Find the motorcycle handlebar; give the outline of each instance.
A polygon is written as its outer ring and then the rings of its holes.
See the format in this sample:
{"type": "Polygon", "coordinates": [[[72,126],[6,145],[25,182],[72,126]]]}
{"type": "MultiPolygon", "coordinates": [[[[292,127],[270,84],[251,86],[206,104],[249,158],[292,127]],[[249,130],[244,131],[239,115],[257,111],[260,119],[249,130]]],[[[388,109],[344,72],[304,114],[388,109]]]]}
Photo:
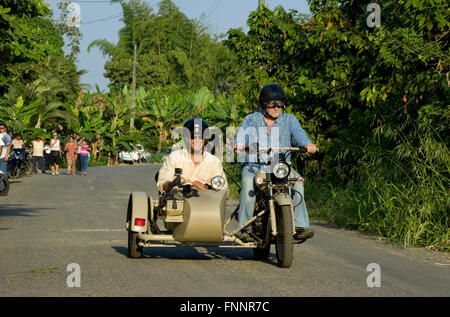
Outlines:
{"type": "Polygon", "coordinates": [[[308,151],[306,147],[265,147],[249,146],[245,146],[243,150],[236,149],[237,152],[243,152],[241,151],[250,152],[258,152],[277,151],[286,151],[303,153],[307,153],[308,151]]]}

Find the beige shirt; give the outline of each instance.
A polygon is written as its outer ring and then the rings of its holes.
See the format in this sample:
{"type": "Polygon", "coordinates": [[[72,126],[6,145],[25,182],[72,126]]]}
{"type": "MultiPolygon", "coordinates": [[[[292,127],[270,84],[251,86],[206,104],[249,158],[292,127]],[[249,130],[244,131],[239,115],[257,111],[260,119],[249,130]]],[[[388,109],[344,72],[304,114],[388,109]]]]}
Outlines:
{"type": "Polygon", "coordinates": [[[228,188],[227,178],[224,173],[221,161],[215,156],[208,152],[204,152],[203,159],[199,165],[195,166],[190,156],[186,149],[181,149],[175,151],[168,155],[159,172],[157,186],[159,191],[163,193],[163,185],[167,182],[172,182],[175,178],[175,168],[180,168],[183,170],[182,175],[183,178],[192,182],[197,181],[202,182],[200,183],[211,185],[211,179],[215,176],[222,176],[225,181],[224,189],[228,188]]]}
{"type": "Polygon", "coordinates": [[[33,149],[33,156],[43,156],[43,154],[44,142],[42,140],[38,142],[38,141],[34,140],[36,141],[32,141],[33,149]]]}
{"type": "Polygon", "coordinates": [[[13,139],[12,141],[13,149],[22,149],[24,144],[23,140],[21,139],[22,140],[13,139]]]}

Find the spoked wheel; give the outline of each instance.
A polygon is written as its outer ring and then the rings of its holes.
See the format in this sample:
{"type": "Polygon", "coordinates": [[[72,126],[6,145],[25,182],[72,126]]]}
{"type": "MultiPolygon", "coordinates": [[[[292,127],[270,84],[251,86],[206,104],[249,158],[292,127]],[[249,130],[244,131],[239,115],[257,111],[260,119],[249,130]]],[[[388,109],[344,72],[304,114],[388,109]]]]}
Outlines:
{"type": "Polygon", "coordinates": [[[26,170],[25,175],[28,176],[29,176],[33,174],[33,166],[31,161],[30,160],[26,160],[26,167],[25,172],[26,170]]]}
{"type": "Polygon", "coordinates": [[[9,182],[7,178],[2,174],[0,174],[0,196],[4,196],[8,194],[9,188],[9,182]]]}
{"type": "Polygon", "coordinates": [[[293,259],[293,228],[292,215],[291,211],[290,206],[281,206],[277,208],[276,213],[277,232],[276,239],[276,253],[278,266],[284,268],[288,268],[292,265],[293,259]]]}
{"type": "Polygon", "coordinates": [[[19,177],[20,173],[20,169],[17,167],[15,166],[9,169],[8,170],[8,178],[15,179],[19,177]]]}

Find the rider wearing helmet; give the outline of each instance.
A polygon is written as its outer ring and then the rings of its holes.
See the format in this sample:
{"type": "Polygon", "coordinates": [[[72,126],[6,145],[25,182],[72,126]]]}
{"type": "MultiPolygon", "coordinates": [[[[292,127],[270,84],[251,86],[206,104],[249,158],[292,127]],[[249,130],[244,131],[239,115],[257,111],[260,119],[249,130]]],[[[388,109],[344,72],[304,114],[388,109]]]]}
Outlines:
{"type": "Polygon", "coordinates": [[[198,189],[207,189],[211,184],[211,179],[215,176],[222,176],[225,181],[224,189],[228,189],[227,180],[223,170],[222,164],[219,158],[204,150],[206,139],[205,135],[209,125],[202,118],[191,118],[184,124],[183,131],[183,136],[185,148],[175,151],[170,153],[160,169],[157,184],[159,191],[167,191],[171,183],[175,178],[175,168],[180,168],[184,171],[181,177],[183,183],[191,183],[192,187],[198,189]]]}
{"type": "MultiPolygon", "coordinates": [[[[318,150],[308,137],[297,118],[290,114],[284,113],[286,96],[282,88],[276,84],[268,84],[263,87],[260,92],[259,100],[260,110],[246,116],[243,121],[237,133],[235,144],[236,149],[242,151],[245,147],[255,143],[262,147],[306,147],[309,153],[314,153],[318,150]]],[[[254,178],[257,172],[261,169],[263,165],[251,160],[251,156],[247,156],[245,161],[242,164],[242,186],[240,194],[240,202],[238,222],[240,227],[253,217],[253,214],[256,197],[255,193],[257,190],[254,183],[254,178]]],[[[311,238],[314,234],[313,230],[309,228],[309,220],[305,202],[296,194],[293,198],[293,202],[295,207],[294,213],[296,232],[294,237],[299,240],[311,238]]],[[[251,236],[248,232],[248,228],[240,233],[241,240],[247,241],[251,241],[251,236]]],[[[294,189],[303,195],[304,191],[303,187],[303,183],[297,182],[294,189]]],[[[286,155],[287,160],[290,161],[290,153],[286,155]]],[[[295,170],[297,178],[300,176],[295,170]]]]}

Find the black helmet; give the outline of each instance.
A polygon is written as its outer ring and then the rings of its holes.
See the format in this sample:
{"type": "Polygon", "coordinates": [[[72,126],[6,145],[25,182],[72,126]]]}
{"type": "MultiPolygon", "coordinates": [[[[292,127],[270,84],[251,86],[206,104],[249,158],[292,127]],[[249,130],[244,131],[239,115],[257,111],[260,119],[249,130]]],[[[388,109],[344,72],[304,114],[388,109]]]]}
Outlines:
{"type": "Polygon", "coordinates": [[[186,128],[190,133],[190,138],[193,139],[195,135],[201,135],[205,139],[204,134],[207,129],[208,129],[208,125],[205,120],[201,118],[195,117],[190,119],[184,124],[184,128],[186,128]]]}
{"type": "Polygon", "coordinates": [[[264,103],[270,100],[280,100],[285,101],[286,97],[282,88],[282,87],[276,84],[267,84],[261,89],[259,98],[259,102],[262,108],[265,108],[264,103]]]}

